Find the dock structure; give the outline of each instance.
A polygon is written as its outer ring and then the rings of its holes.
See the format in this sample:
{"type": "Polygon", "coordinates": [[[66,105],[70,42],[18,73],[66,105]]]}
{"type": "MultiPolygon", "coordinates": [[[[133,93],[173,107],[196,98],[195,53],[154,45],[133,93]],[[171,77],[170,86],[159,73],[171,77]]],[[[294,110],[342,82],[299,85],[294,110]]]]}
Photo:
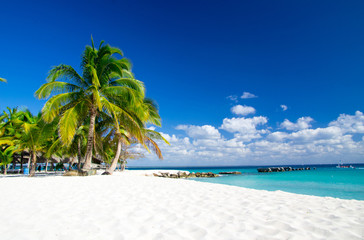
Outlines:
{"type": "MultiPolygon", "coordinates": [[[[310,167],[300,168],[284,167],[270,167],[268,168],[258,168],[257,171],[260,172],[277,172],[294,171],[311,170],[311,168],[310,167]]],[[[315,169],[314,167],[313,169],[315,169]]]]}

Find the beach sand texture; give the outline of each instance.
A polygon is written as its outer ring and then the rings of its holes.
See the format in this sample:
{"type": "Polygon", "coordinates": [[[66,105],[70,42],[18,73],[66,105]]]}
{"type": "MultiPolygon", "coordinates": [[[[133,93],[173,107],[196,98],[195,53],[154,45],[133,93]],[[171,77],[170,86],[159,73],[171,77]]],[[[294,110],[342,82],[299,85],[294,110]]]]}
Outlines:
{"type": "Polygon", "coordinates": [[[0,240],[15,239],[63,239],[67,240],[78,239],[110,239],[114,240],[131,239],[217,239],[221,240],[238,239],[303,239],[334,239],[347,240],[364,239],[364,201],[348,200],[291,194],[279,191],[273,192],[249,189],[231,186],[178,179],[170,179],[140,176],[130,171],[110,176],[74,177],[0,178],[0,240]]]}

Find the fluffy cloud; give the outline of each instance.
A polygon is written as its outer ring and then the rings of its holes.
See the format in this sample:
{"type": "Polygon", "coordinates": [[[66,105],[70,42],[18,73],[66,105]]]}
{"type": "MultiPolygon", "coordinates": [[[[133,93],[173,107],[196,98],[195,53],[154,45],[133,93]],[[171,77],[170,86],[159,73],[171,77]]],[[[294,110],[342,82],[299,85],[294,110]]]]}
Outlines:
{"type": "Polygon", "coordinates": [[[335,126],[341,128],[346,134],[346,132],[353,133],[364,133],[364,115],[361,111],[356,111],[354,115],[341,114],[336,120],[329,123],[329,126],[335,126]]]}
{"type": "Polygon", "coordinates": [[[188,136],[193,138],[210,139],[216,139],[221,137],[221,136],[218,130],[214,127],[210,125],[197,126],[193,125],[179,125],[175,128],[178,130],[184,130],[187,134],[188,136]]]}
{"type": "Polygon", "coordinates": [[[263,125],[267,123],[267,118],[262,116],[258,116],[260,117],[246,118],[243,117],[239,118],[224,118],[223,123],[220,128],[231,133],[238,132],[243,134],[254,133],[258,130],[255,128],[259,125],[263,125]]]}
{"type": "Polygon", "coordinates": [[[285,111],[289,108],[287,106],[282,104],[282,105],[279,106],[281,107],[283,111],[285,111]]]}
{"type": "Polygon", "coordinates": [[[238,115],[242,115],[245,116],[249,114],[254,114],[256,112],[255,108],[248,106],[237,105],[231,108],[231,112],[238,115]]]}
{"type": "Polygon", "coordinates": [[[257,96],[251,93],[247,92],[243,92],[243,95],[241,97],[242,99],[257,98],[257,96]]]}
{"type": "Polygon", "coordinates": [[[275,130],[267,126],[268,120],[263,116],[248,118],[225,118],[220,128],[234,134],[229,138],[225,138],[215,126],[207,125],[200,126],[190,125],[179,125],[177,129],[184,130],[188,137],[165,134],[162,135],[169,141],[171,146],[158,141],[164,157],[163,164],[153,154],[146,154],[146,162],[140,161],[141,165],[150,164],[150,160],[154,160],[152,165],[165,164],[174,166],[181,165],[210,165],[214,164],[225,165],[255,165],[266,164],[270,165],[277,164],[324,163],[336,163],[343,158],[348,162],[360,162],[364,153],[364,136],[353,139],[352,134],[364,134],[363,127],[364,123],[363,114],[358,111],[353,115],[341,114],[337,119],[331,122],[325,127],[312,129],[310,124],[313,120],[308,117],[300,118],[294,123],[287,124],[296,131],[287,131],[283,128],[275,130]]]}
{"type": "Polygon", "coordinates": [[[293,123],[287,119],[285,119],[283,123],[280,124],[280,127],[288,130],[295,131],[310,128],[311,126],[311,124],[310,123],[314,120],[310,117],[301,117],[295,122],[297,123],[293,123]]]}

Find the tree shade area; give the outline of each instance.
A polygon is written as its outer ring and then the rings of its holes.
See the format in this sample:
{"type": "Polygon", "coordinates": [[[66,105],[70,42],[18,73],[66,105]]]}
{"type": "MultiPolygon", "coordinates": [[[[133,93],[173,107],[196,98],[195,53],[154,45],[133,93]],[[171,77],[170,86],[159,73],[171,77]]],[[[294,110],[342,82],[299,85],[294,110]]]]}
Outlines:
{"type": "MultiPolygon", "coordinates": [[[[59,162],[64,158],[68,159],[69,170],[76,166],[81,174],[89,172],[92,168],[92,162],[105,163],[105,174],[112,174],[119,163],[124,164],[128,158],[134,158],[139,155],[129,152],[131,147],[137,144],[142,146],[148,151],[153,151],[160,159],[164,158],[158,146],[158,141],[168,142],[159,132],[147,128],[147,124],[161,126],[161,118],[159,114],[157,104],[151,99],[146,97],[144,83],[136,79],[133,74],[131,62],[123,56],[123,52],[118,48],[112,47],[102,41],[97,49],[91,37],[91,46],[86,46],[83,54],[79,73],[71,66],[63,64],[54,67],[50,70],[46,82],[35,93],[35,98],[47,100],[39,114],[33,115],[28,109],[22,110],[9,108],[0,115],[0,165],[5,175],[8,171],[8,166],[11,162],[14,170],[18,159],[23,170],[24,155],[28,157],[29,176],[34,176],[37,169],[42,169],[37,164],[38,159],[46,162],[45,170],[47,171],[49,160],[59,162]]],[[[4,78],[0,78],[1,82],[6,82],[4,78]]]]}

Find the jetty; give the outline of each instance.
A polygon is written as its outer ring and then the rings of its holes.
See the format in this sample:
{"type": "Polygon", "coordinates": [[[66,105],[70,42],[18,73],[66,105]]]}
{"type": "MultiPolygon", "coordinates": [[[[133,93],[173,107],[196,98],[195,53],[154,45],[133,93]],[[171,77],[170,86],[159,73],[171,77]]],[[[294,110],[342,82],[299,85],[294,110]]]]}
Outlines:
{"type": "MultiPolygon", "coordinates": [[[[270,167],[268,168],[258,168],[257,171],[260,172],[277,172],[294,171],[311,170],[311,168],[309,167],[296,168],[290,167],[270,167]]],[[[313,168],[314,171],[317,168],[313,168]]]]}
{"type": "Polygon", "coordinates": [[[231,171],[229,172],[219,172],[219,174],[226,175],[239,175],[243,173],[236,171],[231,171]]]}

